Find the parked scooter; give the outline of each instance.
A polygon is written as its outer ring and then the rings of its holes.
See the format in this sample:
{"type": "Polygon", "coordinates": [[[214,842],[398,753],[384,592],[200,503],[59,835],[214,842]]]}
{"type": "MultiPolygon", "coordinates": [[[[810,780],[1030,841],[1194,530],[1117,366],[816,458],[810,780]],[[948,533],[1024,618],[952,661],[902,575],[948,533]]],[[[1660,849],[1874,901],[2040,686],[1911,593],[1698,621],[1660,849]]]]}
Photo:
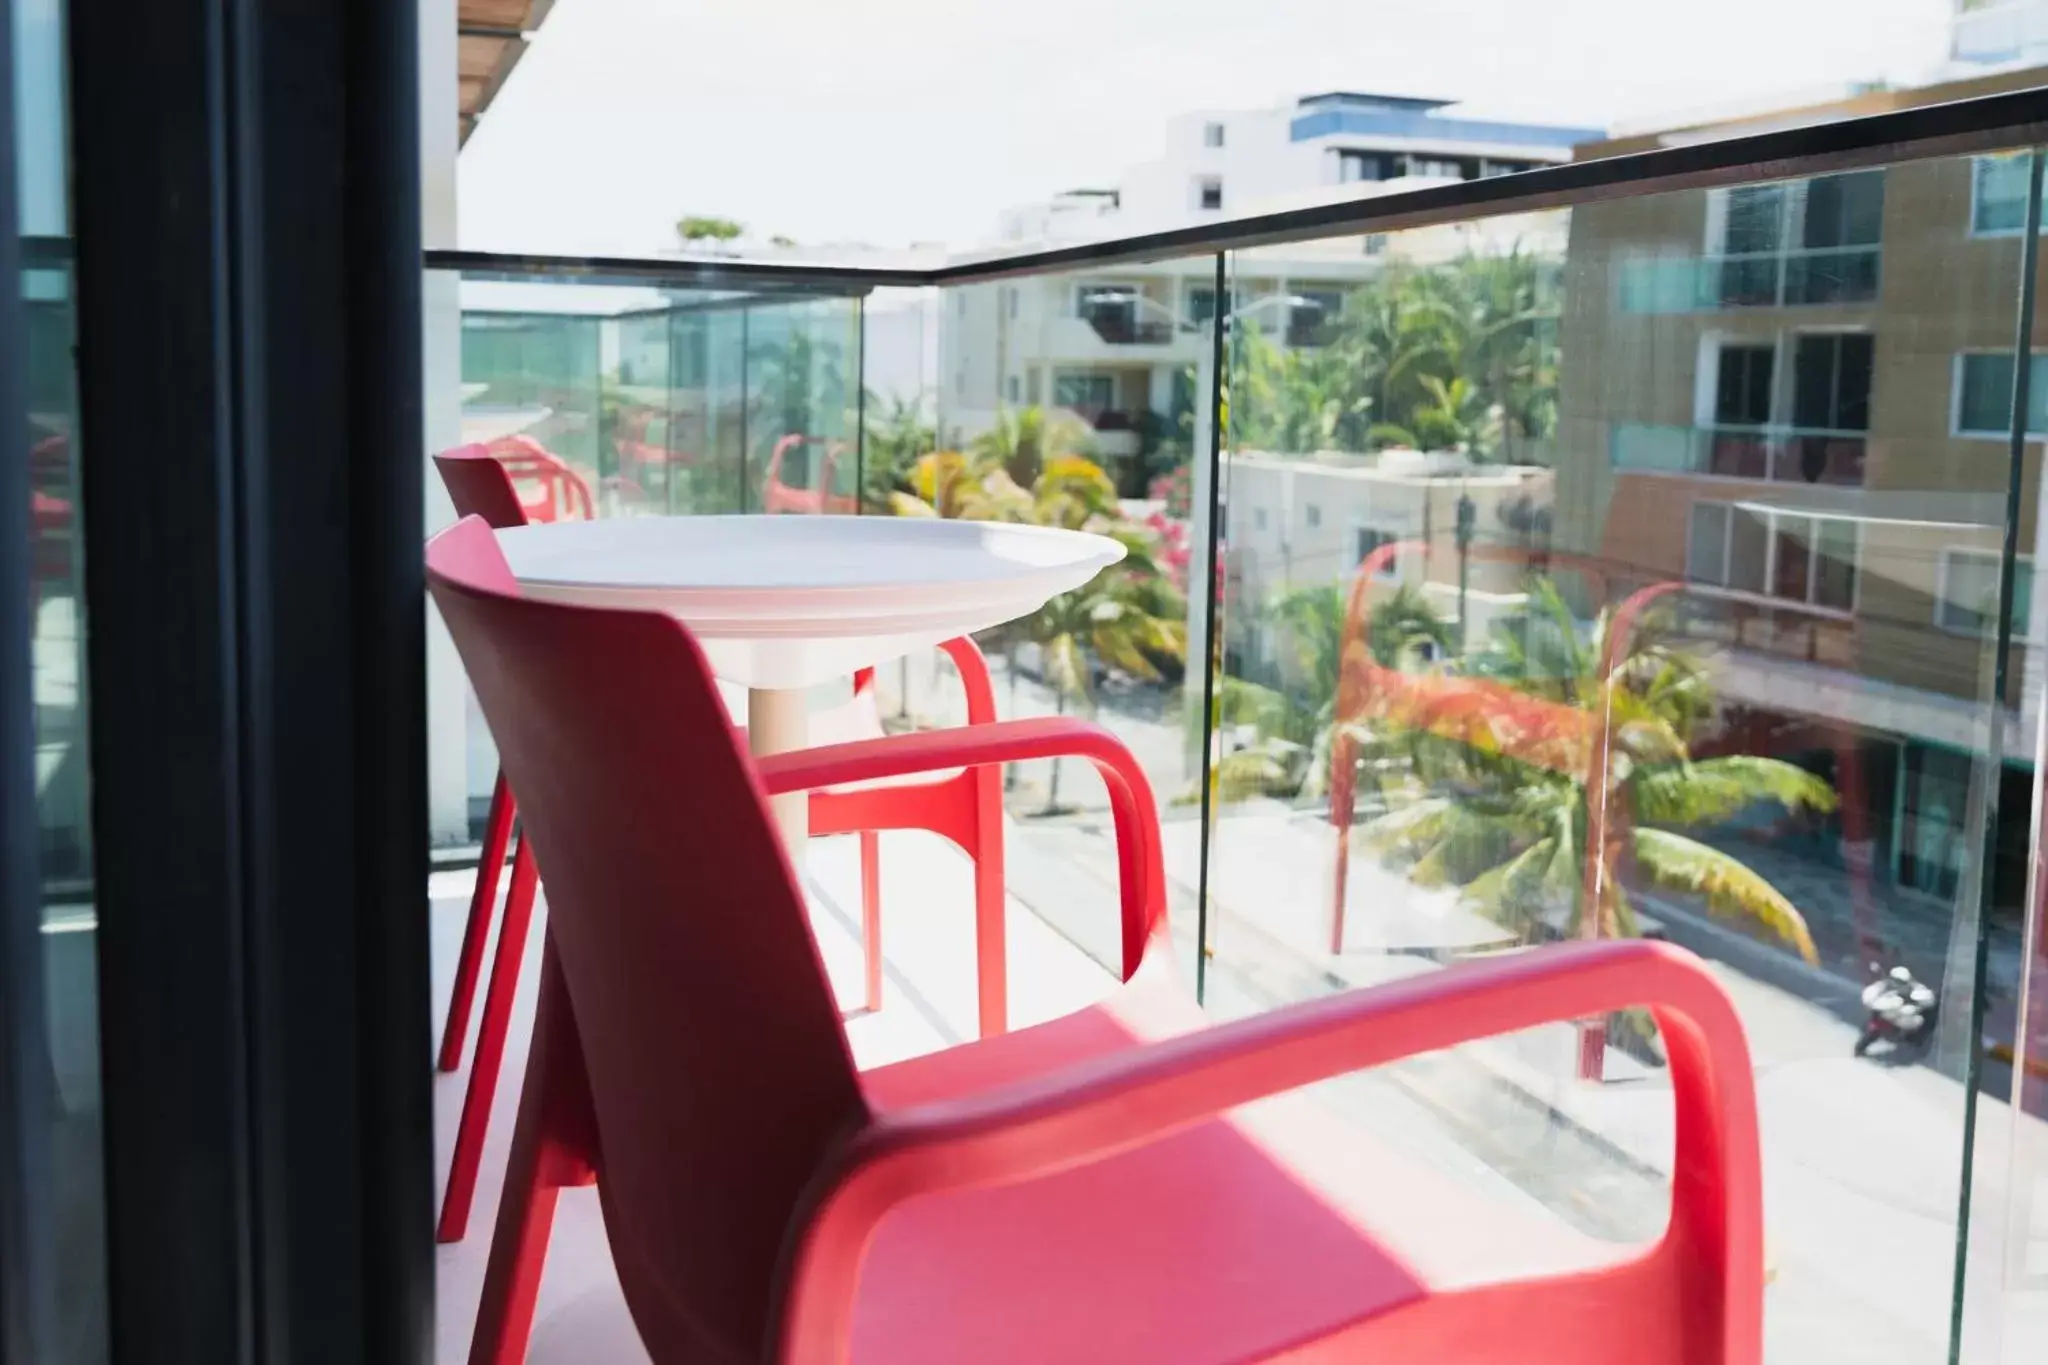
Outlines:
{"type": "Polygon", "coordinates": [[[1854,1056],[1863,1057],[1875,1043],[1882,1041],[1889,1045],[1887,1055],[1903,1059],[1923,1054],[1932,1041],[1938,1009],[1937,991],[1917,979],[1908,968],[1900,964],[1879,976],[1862,990],[1861,1000],[1869,1015],[1854,1045],[1854,1056]]]}

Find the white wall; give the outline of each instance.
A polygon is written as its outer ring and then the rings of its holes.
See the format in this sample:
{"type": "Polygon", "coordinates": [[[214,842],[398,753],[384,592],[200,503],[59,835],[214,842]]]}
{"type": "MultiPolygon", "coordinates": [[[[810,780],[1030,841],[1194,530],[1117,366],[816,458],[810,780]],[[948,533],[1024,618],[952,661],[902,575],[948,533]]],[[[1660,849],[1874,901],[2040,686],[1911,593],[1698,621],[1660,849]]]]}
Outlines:
{"type": "MultiPolygon", "coordinates": [[[[420,0],[420,119],[423,244],[429,248],[457,245],[456,176],[459,145],[457,74],[456,0],[420,0]]],[[[448,631],[428,604],[427,686],[430,838],[435,846],[466,843],[469,835],[468,721],[467,682],[448,631]]],[[[426,273],[422,289],[424,430],[421,458],[461,443],[461,347],[459,279],[450,273],[426,273]]],[[[425,521],[430,533],[453,523],[455,512],[436,470],[427,465],[425,521]]]]}

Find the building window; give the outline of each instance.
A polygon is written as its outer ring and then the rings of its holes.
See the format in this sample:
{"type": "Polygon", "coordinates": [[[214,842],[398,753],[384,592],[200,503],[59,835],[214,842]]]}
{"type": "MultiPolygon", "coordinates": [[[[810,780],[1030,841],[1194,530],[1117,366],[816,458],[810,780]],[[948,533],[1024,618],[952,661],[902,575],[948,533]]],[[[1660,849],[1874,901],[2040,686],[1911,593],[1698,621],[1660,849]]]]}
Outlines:
{"type": "Polygon", "coordinates": [[[1860,549],[1859,524],[1849,519],[1753,510],[1728,503],[1701,501],[1691,508],[1686,561],[1688,581],[1846,613],[1854,608],[1860,549]]]}
{"type": "Polygon", "coordinates": [[[1294,292],[1295,301],[1287,313],[1287,344],[1292,347],[1320,346],[1328,342],[1341,315],[1343,307],[1343,293],[1335,290],[1304,289],[1294,292]]]}
{"type": "MultiPolygon", "coordinates": [[[[2017,234],[2024,230],[2026,215],[2026,196],[2031,174],[2030,153],[1978,157],[1973,163],[1970,229],[1973,235],[2017,234]]],[[[2048,187],[2044,187],[2044,196],[2048,196],[2048,187]]]]}
{"type": "Polygon", "coordinates": [[[1104,374],[1070,373],[1056,375],[1053,386],[1053,402],[1055,406],[1069,408],[1085,413],[1096,414],[1110,410],[1114,405],[1114,376],[1104,374]]]}
{"type": "Polygon", "coordinates": [[[1007,381],[1007,391],[1009,402],[1016,403],[1020,401],[1021,385],[1019,376],[1012,374],[1007,381]]]}
{"type": "Polygon", "coordinates": [[[1475,178],[1478,164],[1447,158],[1409,155],[1401,159],[1400,172],[1406,176],[1460,179],[1475,178]]]}
{"type": "Polygon", "coordinates": [[[1007,315],[1009,319],[1014,320],[1018,317],[1020,290],[1013,285],[1005,288],[1007,315]]]}
{"type": "MultiPolygon", "coordinates": [[[[1942,552],[1934,622],[1944,631],[1973,636],[1988,636],[1995,618],[1999,593],[2000,557],[1995,551],[1947,549],[1942,552]]],[[[2034,568],[2028,559],[2015,560],[2014,593],[2010,616],[2010,630],[2013,640],[2027,640],[2030,626],[2034,568]]]]}
{"type": "Polygon", "coordinates": [[[1319,505],[1314,503],[1304,504],[1304,516],[1305,526],[1309,529],[1318,529],[1321,524],[1321,510],[1319,505]]]}
{"type": "Polygon", "coordinates": [[[1114,344],[1132,344],[1140,339],[1139,290],[1132,285],[1094,283],[1077,285],[1075,312],[1104,340],[1114,344]]]}
{"type": "MultiPolygon", "coordinates": [[[[2011,353],[1964,353],[1957,357],[1953,425],[1957,435],[2004,438],[2010,435],[2014,373],[2011,353]]],[[[2027,427],[2029,434],[2048,433],[2048,355],[2037,353],[2032,357],[2028,400],[2029,416],[2027,427]]]]}
{"type": "MultiPolygon", "coordinates": [[[[1211,286],[1189,286],[1184,295],[1184,316],[1189,323],[1198,326],[1207,325],[1217,314],[1217,291],[1211,286]]],[[[1234,306],[1234,291],[1224,290],[1224,311],[1229,312],[1234,306]]]]}
{"type": "Polygon", "coordinates": [[[1370,256],[1383,254],[1387,245],[1387,234],[1381,233],[1371,233],[1365,235],[1362,240],[1363,254],[1370,256]]]}
{"type": "Polygon", "coordinates": [[[1203,141],[1206,148],[1221,148],[1225,146],[1225,124],[1218,122],[1205,123],[1203,141]]]}
{"type": "Polygon", "coordinates": [[[1719,250],[1724,254],[1735,255],[1775,253],[1781,247],[1787,188],[1784,184],[1738,186],[1727,193],[1719,250]]]}
{"type": "Polygon", "coordinates": [[[1801,334],[1795,338],[1793,361],[1793,426],[1804,430],[1864,432],[1868,430],[1874,344],[1872,335],[1865,333],[1801,334]]]}
{"type": "MultiPolygon", "coordinates": [[[[1372,526],[1355,526],[1352,530],[1354,567],[1362,566],[1368,557],[1383,546],[1393,543],[1398,537],[1390,532],[1372,526]]],[[[1375,572],[1375,578],[1390,579],[1396,575],[1395,555],[1389,555],[1386,560],[1375,572]]]]}
{"type": "Polygon", "coordinates": [[[1338,152],[1339,182],[1344,183],[1372,182],[1393,178],[1392,159],[1384,154],[1359,150],[1342,149],[1338,152]]]}
{"type": "Polygon", "coordinates": [[[1873,170],[1821,177],[1808,181],[1734,187],[1718,197],[1710,214],[1709,253],[1719,257],[1715,276],[1717,301],[1724,306],[1866,302],[1877,295],[1885,172],[1873,170]]]}
{"type": "Polygon", "coordinates": [[[1775,347],[1770,345],[1724,345],[1719,348],[1714,413],[1715,426],[1762,426],[1769,424],[1772,408],[1772,383],[1775,360],[1775,347]]]}
{"type": "Polygon", "coordinates": [[[1221,210],[1224,205],[1222,177],[1206,176],[1198,178],[1195,185],[1196,193],[1196,206],[1202,210],[1221,210]]]}
{"type": "Polygon", "coordinates": [[[1266,508],[1262,507],[1253,508],[1253,525],[1255,530],[1260,531],[1267,529],[1268,521],[1268,513],[1266,508]]]}
{"type": "Polygon", "coordinates": [[[1480,178],[1487,178],[1536,168],[1541,163],[1499,160],[1488,158],[1481,162],[1479,173],[1480,178]]]}
{"type": "Polygon", "coordinates": [[[1881,169],[1816,178],[1806,183],[1800,237],[1801,246],[1810,250],[1870,246],[1881,242],[1885,176],[1881,169]]]}

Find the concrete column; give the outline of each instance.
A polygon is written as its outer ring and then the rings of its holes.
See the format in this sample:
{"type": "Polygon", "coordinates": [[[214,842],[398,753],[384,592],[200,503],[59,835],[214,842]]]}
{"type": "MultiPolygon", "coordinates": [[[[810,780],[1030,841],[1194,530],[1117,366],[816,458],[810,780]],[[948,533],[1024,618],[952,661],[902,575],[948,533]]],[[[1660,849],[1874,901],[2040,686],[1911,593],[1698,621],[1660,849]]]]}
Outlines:
{"type": "MultiPolygon", "coordinates": [[[[430,249],[457,245],[457,162],[459,150],[456,0],[420,0],[420,117],[423,242],[430,249]]],[[[469,837],[468,724],[467,681],[449,634],[429,603],[427,655],[430,838],[435,846],[466,843],[469,837]]],[[[461,443],[461,343],[459,281],[449,273],[428,271],[422,289],[424,432],[420,459],[461,443]]],[[[437,473],[427,465],[425,521],[430,534],[454,522],[454,509],[437,473]]]]}

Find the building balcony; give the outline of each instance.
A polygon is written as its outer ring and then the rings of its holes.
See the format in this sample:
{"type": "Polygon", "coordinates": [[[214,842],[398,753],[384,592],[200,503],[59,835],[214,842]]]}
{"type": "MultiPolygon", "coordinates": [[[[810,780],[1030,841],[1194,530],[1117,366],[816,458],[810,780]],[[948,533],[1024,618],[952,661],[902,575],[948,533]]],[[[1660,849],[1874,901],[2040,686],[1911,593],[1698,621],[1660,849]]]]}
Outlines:
{"type": "Polygon", "coordinates": [[[1647,314],[1686,313],[1721,309],[1865,304],[1876,300],[1880,286],[1881,246],[1869,245],[1680,258],[1664,257],[1623,261],[1619,274],[1619,307],[1624,313],[1647,314]]]}
{"type": "Polygon", "coordinates": [[[1708,476],[1775,482],[1860,487],[1864,484],[1869,437],[1866,432],[1784,427],[1716,426],[1688,427],[1617,422],[1610,431],[1610,459],[1615,470],[1708,476]]]}

